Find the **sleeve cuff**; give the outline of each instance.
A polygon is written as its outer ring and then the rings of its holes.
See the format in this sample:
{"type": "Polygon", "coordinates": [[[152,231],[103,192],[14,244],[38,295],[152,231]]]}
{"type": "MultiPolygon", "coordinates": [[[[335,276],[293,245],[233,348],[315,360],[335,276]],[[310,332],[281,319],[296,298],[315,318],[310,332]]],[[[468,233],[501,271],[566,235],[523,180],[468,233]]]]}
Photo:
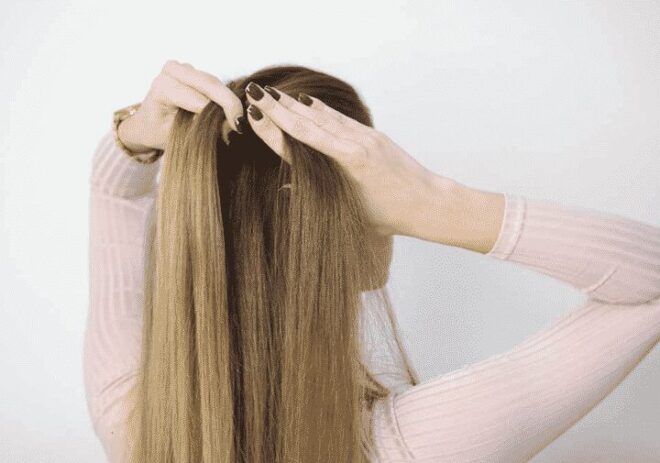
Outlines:
{"type": "Polygon", "coordinates": [[[516,194],[504,192],[505,203],[503,219],[498,236],[495,243],[490,251],[485,255],[504,260],[508,259],[512,253],[520,237],[527,207],[527,203],[525,197],[519,194],[516,194]]]}

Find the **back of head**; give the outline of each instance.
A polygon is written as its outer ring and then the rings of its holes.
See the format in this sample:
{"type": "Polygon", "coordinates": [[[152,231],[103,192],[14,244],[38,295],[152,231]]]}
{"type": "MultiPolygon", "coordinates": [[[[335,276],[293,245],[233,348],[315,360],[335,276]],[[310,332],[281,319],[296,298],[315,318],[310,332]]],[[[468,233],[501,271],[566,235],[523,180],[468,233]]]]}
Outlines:
{"type": "MultiPolygon", "coordinates": [[[[127,461],[133,462],[232,462],[356,462],[374,460],[368,416],[374,400],[385,397],[390,390],[374,378],[361,359],[359,320],[362,292],[385,290],[392,242],[374,234],[366,219],[359,192],[348,174],[338,163],[285,133],[291,156],[291,165],[280,158],[248,127],[243,135],[232,134],[229,146],[222,140],[223,109],[212,101],[197,115],[179,108],[163,159],[158,195],[147,244],[141,369],[131,395],[131,412],[126,427],[127,461]]],[[[317,98],[364,125],[373,125],[369,111],[349,84],[322,72],[299,66],[272,66],[225,84],[247,105],[245,87],[249,81],[272,86],[295,98],[301,91],[317,98]]],[[[419,381],[403,355],[410,384],[419,381]]]]}

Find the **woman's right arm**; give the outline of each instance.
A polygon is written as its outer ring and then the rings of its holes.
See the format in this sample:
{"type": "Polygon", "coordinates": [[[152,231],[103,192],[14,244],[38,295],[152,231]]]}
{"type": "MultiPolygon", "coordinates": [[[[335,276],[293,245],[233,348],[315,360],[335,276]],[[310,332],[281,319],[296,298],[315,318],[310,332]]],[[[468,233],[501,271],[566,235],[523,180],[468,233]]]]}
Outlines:
{"type": "Polygon", "coordinates": [[[589,412],[619,384],[660,340],[660,227],[609,214],[530,199],[514,194],[505,194],[505,210],[497,240],[487,255],[554,277],[584,292],[588,297],[586,301],[508,351],[420,384],[380,402],[375,412],[376,438],[384,461],[510,462],[527,462],[589,412]]]}

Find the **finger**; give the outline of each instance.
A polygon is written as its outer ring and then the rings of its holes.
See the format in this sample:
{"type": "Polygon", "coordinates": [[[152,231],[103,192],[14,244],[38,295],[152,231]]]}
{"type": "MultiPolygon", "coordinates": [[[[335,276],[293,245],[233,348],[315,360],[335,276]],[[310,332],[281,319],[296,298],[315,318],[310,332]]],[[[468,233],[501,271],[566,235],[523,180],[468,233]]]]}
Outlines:
{"type": "Polygon", "coordinates": [[[167,104],[182,108],[194,113],[198,113],[210,102],[209,98],[166,74],[163,74],[158,77],[158,91],[167,104]]]}
{"type": "Polygon", "coordinates": [[[186,85],[193,88],[221,106],[225,112],[227,118],[230,122],[232,129],[238,131],[236,118],[243,115],[243,105],[239,98],[217,77],[209,73],[196,69],[191,65],[187,63],[183,64],[173,60],[168,60],[163,67],[163,72],[171,76],[186,85]]]}
{"type": "Polygon", "coordinates": [[[230,142],[229,134],[232,130],[227,119],[225,119],[222,124],[221,129],[221,137],[225,144],[229,146],[230,142]]]}
{"type": "Polygon", "coordinates": [[[260,109],[263,114],[267,116],[282,130],[290,135],[324,154],[332,157],[340,162],[346,162],[364,153],[364,148],[356,142],[337,136],[316,125],[312,120],[293,111],[279,103],[269,94],[256,84],[251,83],[260,90],[263,95],[259,100],[255,100],[252,95],[246,93],[249,102],[260,109]]]}
{"type": "Polygon", "coordinates": [[[362,127],[358,127],[350,124],[318,106],[312,107],[306,105],[274,87],[270,87],[278,97],[277,101],[290,110],[313,121],[318,126],[330,133],[336,136],[360,143],[364,141],[366,135],[371,136],[362,127]]]}
{"type": "Polygon", "coordinates": [[[249,105],[247,109],[248,116],[247,119],[254,132],[277,154],[284,159],[287,163],[291,164],[291,158],[285,138],[281,129],[267,116],[251,105],[249,105]]]}
{"type": "Polygon", "coordinates": [[[315,110],[326,114],[334,118],[342,124],[346,126],[350,127],[354,130],[368,133],[373,135],[377,130],[370,126],[363,124],[356,120],[344,114],[328,105],[318,98],[305,94],[299,94],[298,101],[308,98],[312,102],[308,105],[303,105],[315,110]]]}

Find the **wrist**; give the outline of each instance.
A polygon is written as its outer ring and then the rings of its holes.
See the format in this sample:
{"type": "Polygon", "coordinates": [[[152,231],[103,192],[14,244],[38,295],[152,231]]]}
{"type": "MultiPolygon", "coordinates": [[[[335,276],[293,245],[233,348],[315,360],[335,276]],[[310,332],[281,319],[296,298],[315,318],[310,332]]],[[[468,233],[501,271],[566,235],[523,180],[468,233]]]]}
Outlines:
{"type": "Polygon", "coordinates": [[[146,153],[154,150],[155,149],[137,141],[136,135],[141,132],[137,115],[134,115],[120,122],[117,128],[117,136],[121,142],[128,150],[135,154],[146,153]]]}
{"type": "Polygon", "coordinates": [[[452,245],[484,254],[488,253],[492,249],[499,234],[504,215],[504,195],[500,193],[485,191],[461,185],[456,195],[456,200],[453,204],[453,210],[451,214],[452,224],[448,228],[452,245]]]}
{"type": "Polygon", "coordinates": [[[418,222],[413,236],[446,245],[459,247],[486,254],[493,246],[498,236],[504,213],[504,195],[500,193],[490,192],[469,187],[446,177],[435,175],[431,180],[423,207],[426,213],[418,222]]]}

